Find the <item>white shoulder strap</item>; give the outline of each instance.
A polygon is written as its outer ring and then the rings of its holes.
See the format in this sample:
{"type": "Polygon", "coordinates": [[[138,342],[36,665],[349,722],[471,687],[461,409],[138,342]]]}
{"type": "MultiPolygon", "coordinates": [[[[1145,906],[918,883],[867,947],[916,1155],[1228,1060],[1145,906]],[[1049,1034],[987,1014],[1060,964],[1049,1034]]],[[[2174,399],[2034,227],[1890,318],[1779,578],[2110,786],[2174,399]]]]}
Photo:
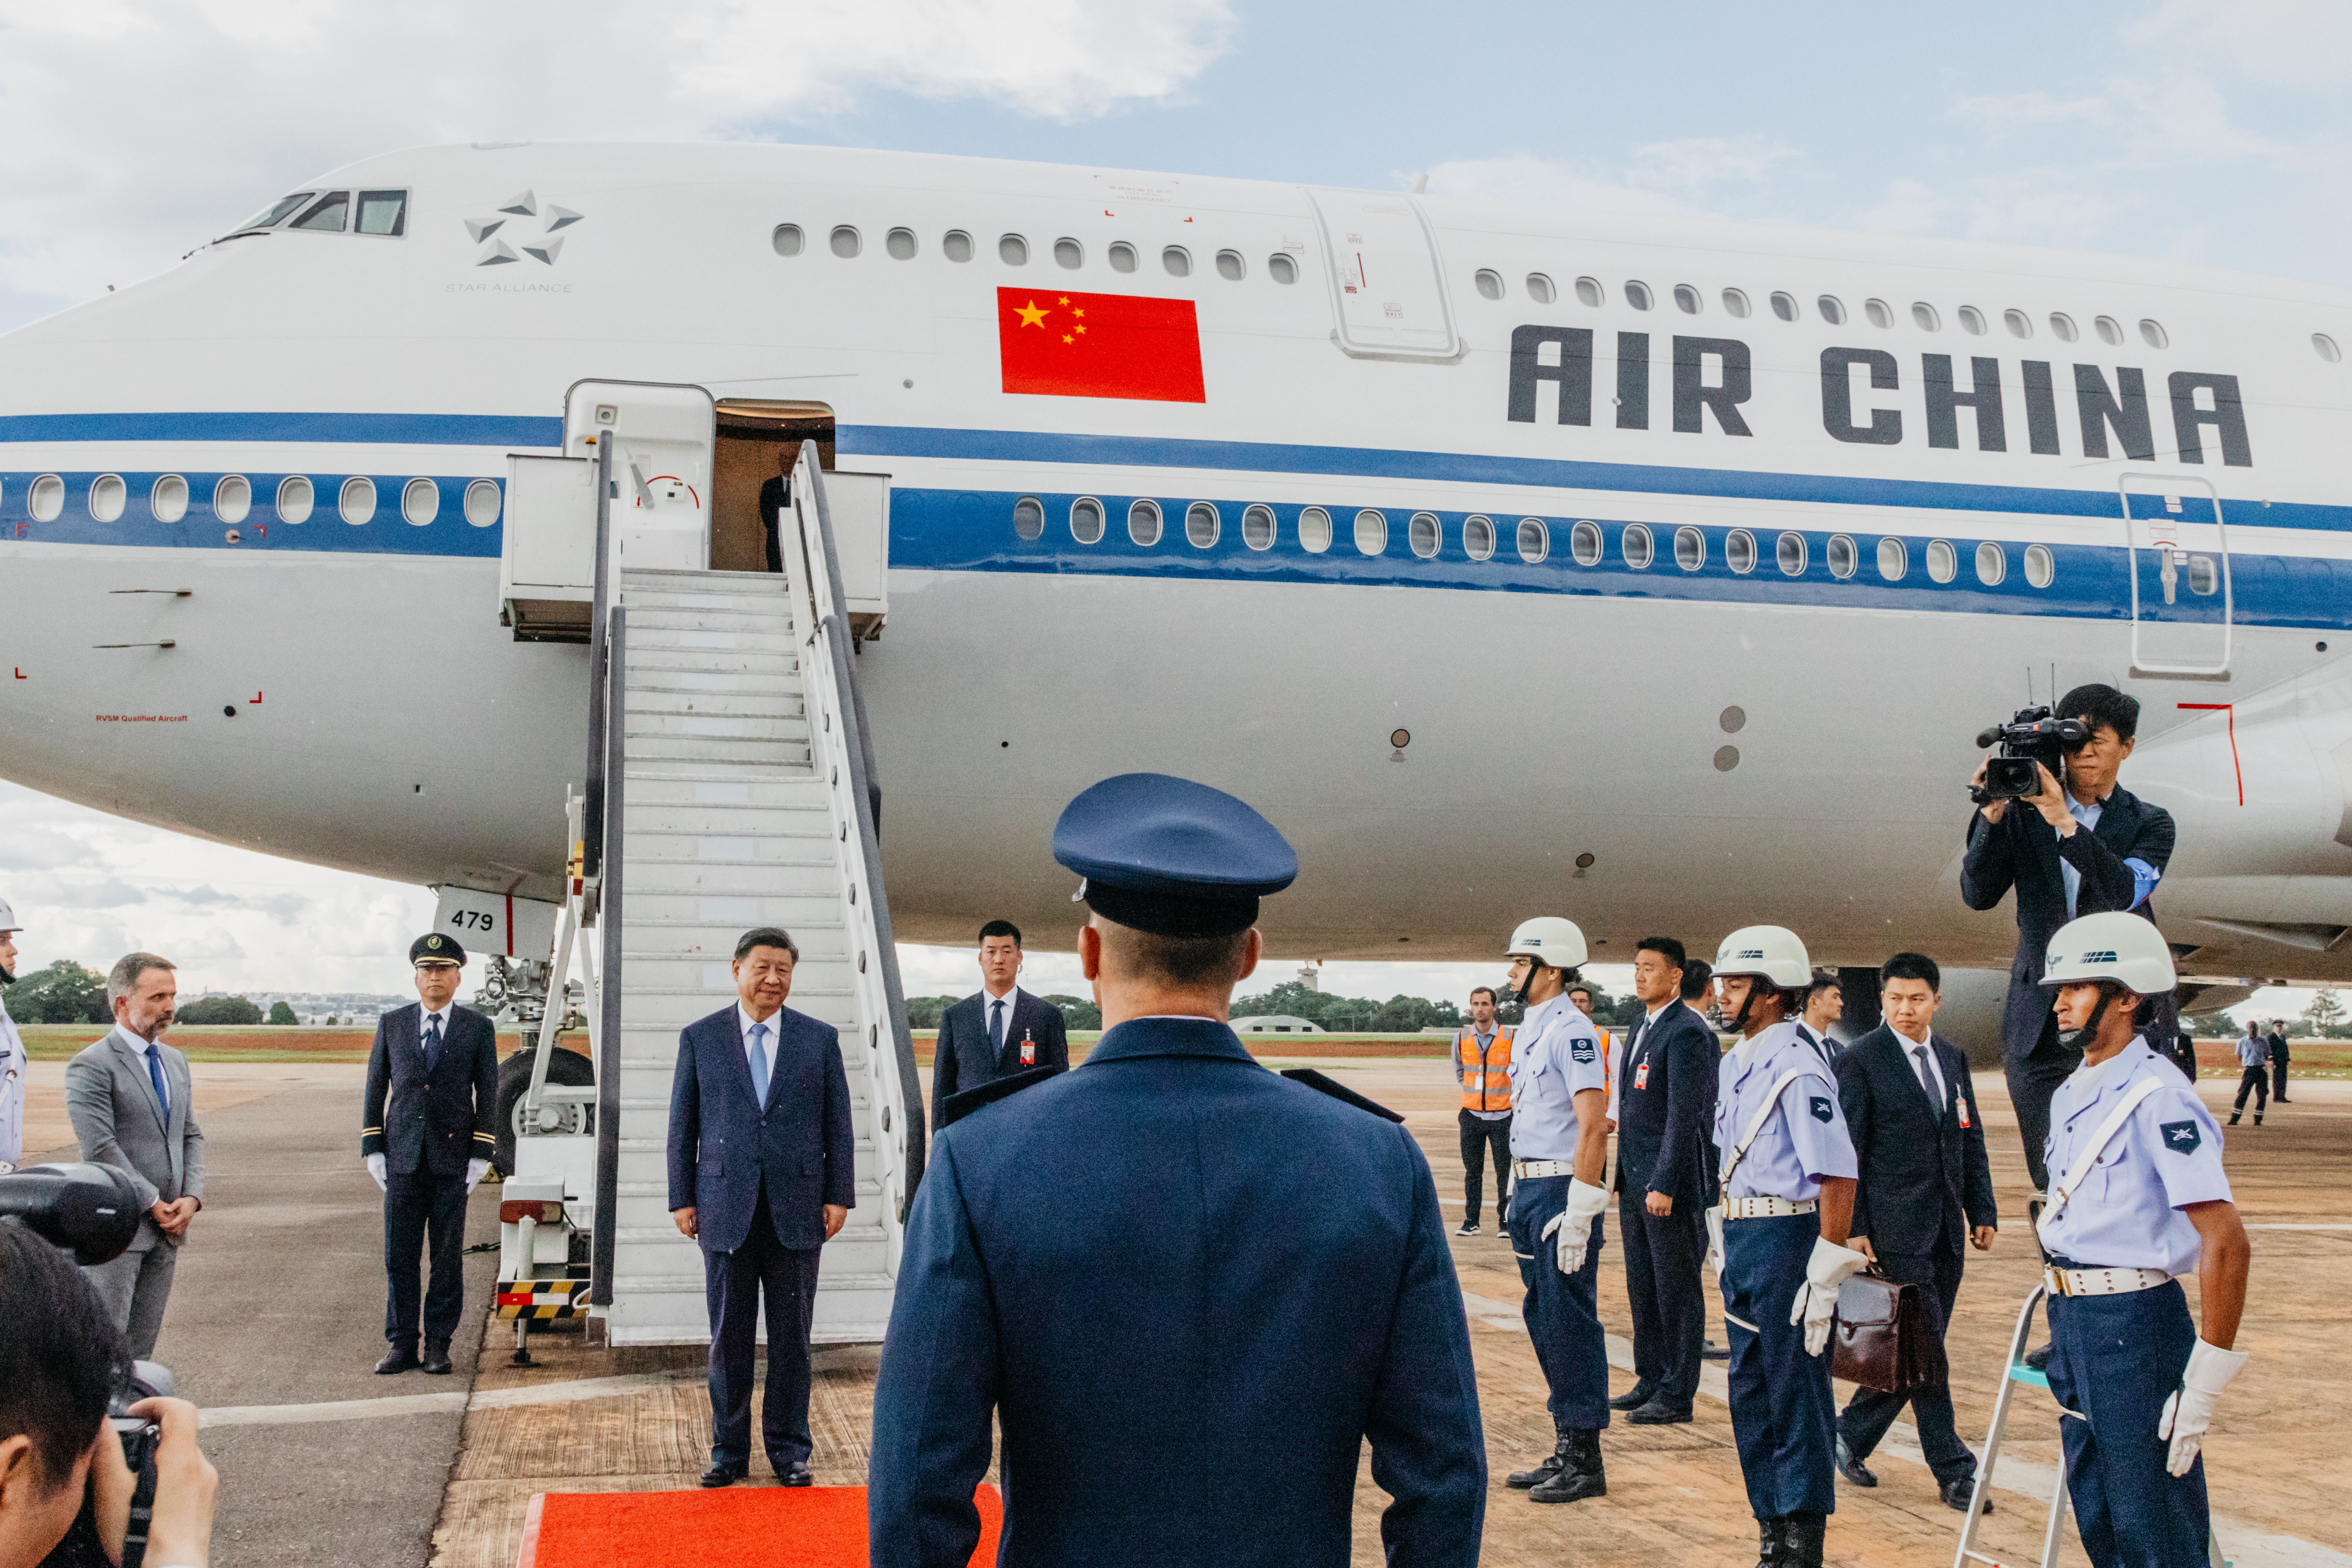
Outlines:
{"type": "Polygon", "coordinates": [[[1803,1067],[1789,1068],[1773,1083],[1768,1095],[1752,1118],[1722,1172],[1719,1181],[1720,1191],[1727,1195],[1734,1173],[1775,1109],[1786,1089],[1807,1071],[1803,1067]]]}
{"type": "Polygon", "coordinates": [[[2097,1128],[2074,1164],[2053,1188],[2036,1225],[2041,1231],[2063,1210],[2095,1164],[2097,1159],[2140,1103],[2162,1085],[2159,1079],[2152,1075],[2137,1082],[2097,1128]]]}

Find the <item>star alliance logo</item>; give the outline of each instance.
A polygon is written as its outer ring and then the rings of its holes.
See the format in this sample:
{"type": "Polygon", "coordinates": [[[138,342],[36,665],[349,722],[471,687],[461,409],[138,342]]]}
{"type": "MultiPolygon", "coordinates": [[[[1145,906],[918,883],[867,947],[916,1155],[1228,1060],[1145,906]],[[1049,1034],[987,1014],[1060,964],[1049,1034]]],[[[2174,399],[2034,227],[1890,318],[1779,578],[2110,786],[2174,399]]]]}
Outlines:
{"type": "Polygon", "coordinates": [[[584,216],[555,204],[543,204],[528,189],[500,205],[489,218],[464,220],[470,239],[485,247],[475,261],[478,268],[519,262],[524,255],[551,267],[557,262],[566,240],[560,232],[583,220],[584,216]],[[524,238],[525,220],[539,219],[541,226],[536,236],[524,238]]]}

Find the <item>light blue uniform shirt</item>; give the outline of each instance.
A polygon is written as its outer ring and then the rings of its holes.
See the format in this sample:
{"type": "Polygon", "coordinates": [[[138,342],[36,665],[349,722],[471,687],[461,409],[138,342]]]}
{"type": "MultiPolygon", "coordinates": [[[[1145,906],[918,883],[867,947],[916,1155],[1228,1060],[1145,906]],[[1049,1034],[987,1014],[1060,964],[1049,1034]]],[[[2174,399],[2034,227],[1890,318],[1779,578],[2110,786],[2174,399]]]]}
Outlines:
{"type": "Polygon", "coordinates": [[[2241,1036],[2236,1042],[2237,1055],[2242,1066],[2252,1067],[2267,1065],[2270,1058],[2267,1038],[2258,1036],[2241,1036]]]}
{"type": "Polygon", "coordinates": [[[1584,1089],[1607,1092],[1609,1066],[1601,1040],[1601,1031],[1563,994],[1528,1010],[1516,1035],[1511,1067],[1513,1110],[1510,1142],[1514,1160],[1573,1161],[1580,1129],[1572,1097],[1584,1089]]]}
{"type": "Polygon", "coordinates": [[[1780,1093],[1777,1113],[1768,1116],[1734,1173],[1727,1191],[1731,1197],[1768,1196],[1801,1201],[1818,1197],[1821,1177],[1854,1177],[1859,1170],[1833,1079],[1820,1049],[1801,1033],[1798,1021],[1787,1020],[1738,1044],[1720,1062],[1714,1139],[1725,1167],[1773,1084],[1792,1068],[1801,1072],[1780,1093]]]}
{"type": "Polygon", "coordinates": [[[2046,1157],[2053,1184],[2066,1177],[2119,1100],[2140,1079],[2154,1077],[2163,1085],[2141,1101],[2103,1150],[2064,1208],[2045,1222],[2042,1240],[2047,1251],[2088,1268],[2151,1268],[2177,1276],[2194,1272],[2201,1255],[2201,1237],[2181,1209],[2189,1204],[2232,1199],[2222,1167],[2221,1131],[2178,1068],[2137,1038],[2114,1058],[2079,1068],[2059,1087],[2053,1100],[2046,1157]]]}
{"type": "MultiPolygon", "coordinates": [[[[2147,861],[2133,856],[2125,859],[2124,864],[2131,869],[2134,879],[2133,909],[2137,909],[2147,900],[2162,875],[2147,861]]],[[[2069,920],[2076,918],[2081,873],[2075,867],[2062,857],[2060,864],[2069,920]]],[[[2065,796],[2070,813],[2084,830],[2095,828],[2104,813],[2104,801],[2084,805],[2070,794],[2065,796]]]]}

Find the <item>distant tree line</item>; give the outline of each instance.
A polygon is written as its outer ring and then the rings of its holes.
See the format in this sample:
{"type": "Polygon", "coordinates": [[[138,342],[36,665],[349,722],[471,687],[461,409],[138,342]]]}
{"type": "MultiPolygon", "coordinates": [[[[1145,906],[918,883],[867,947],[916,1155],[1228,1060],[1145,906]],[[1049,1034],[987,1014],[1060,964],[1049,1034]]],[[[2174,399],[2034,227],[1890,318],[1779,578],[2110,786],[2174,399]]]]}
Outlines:
{"type": "MultiPolygon", "coordinates": [[[[1067,1029],[1091,1031],[1101,1028],[1100,1009],[1095,1003],[1072,995],[1056,994],[1045,995],[1041,999],[1060,1008],[1067,1029]]],[[[935,1030],[945,1011],[964,998],[952,995],[909,997],[907,1004],[910,1027],[920,1030],[935,1030]]]]}
{"type": "MultiPolygon", "coordinates": [[[[7,992],[5,999],[10,1016],[21,1023],[106,1025],[113,1022],[103,974],[68,960],[59,960],[25,977],[7,992]]],[[[292,1026],[299,1022],[288,1003],[281,999],[272,1004],[266,1016],[259,1005],[242,996],[205,996],[179,1007],[175,1020],[187,1025],[292,1026]]]]}
{"type": "MultiPolygon", "coordinates": [[[[1234,1016],[1286,1016],[1302,1017],[1333,1033],[1414,1033],[1431,1027],[1458,1028],[1468,1023],[1467,1014],[1454,1002],[1434,1003],[1423,998],[1399,994],[1384,1002],[1312,990],[1301,983],[1290,980],[1265,993],[1237,997],[1233,1007],[1234,1016]]],[[[1639,1016],[1642,1005],[1631,996],[1621,1002],[1594,986],[1594,1021],[1608,1026],[1629,1023],[1639,1016]]],[[[1525,1013],[1520,1004],[1515,1001],[1499,1003],[1496,1016],[1503,1024],[1517,1024],[1525,1013]]]]}

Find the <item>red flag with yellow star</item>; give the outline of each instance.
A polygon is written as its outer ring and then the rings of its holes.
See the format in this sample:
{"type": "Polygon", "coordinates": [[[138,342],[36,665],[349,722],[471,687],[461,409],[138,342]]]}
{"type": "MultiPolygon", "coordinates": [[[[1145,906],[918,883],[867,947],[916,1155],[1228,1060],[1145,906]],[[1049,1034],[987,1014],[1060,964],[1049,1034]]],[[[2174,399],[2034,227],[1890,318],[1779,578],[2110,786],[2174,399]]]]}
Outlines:
{"type": "Polygon", "coordinates": [[[998,289],[1003,387],[1006,393],[1202,403],[1205,395],[1194,303],[1182,300],[1002,288],[998,289]]]}

